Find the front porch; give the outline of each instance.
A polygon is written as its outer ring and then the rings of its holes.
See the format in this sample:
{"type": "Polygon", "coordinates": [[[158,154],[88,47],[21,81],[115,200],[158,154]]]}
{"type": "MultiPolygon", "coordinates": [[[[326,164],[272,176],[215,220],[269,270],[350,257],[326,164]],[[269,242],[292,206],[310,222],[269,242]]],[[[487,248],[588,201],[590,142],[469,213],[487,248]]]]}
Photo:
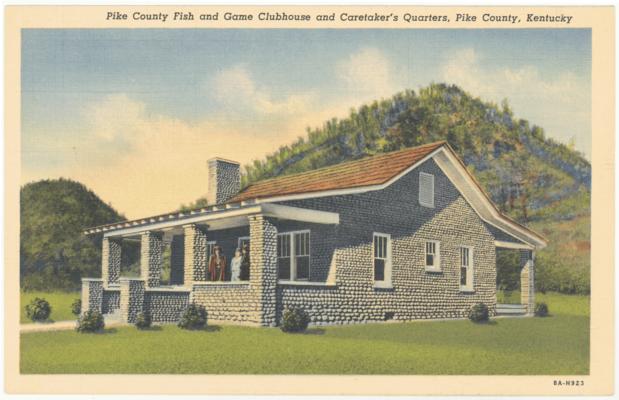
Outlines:
{"type": "Polygon", "coordinates": [[[524,315],[531,316],[534,314],[535,304],[535,270],[534,266],[535,252],[533,247],[522,243],[499,241],[495,242],[497,253],[497,291],[501,290],[505,290],[501,299],[497,298],[496,315],[513,316],[524,315]],[[500,282],[502,281],[499,275],[504,269],[502,263],[509,263],[509,257],[498,257],[499,252],[509,252],[512,257],[518,259],[512,263],[518,263],[517,267],[519,271],[519,287],[514,287],[509,286],[505,287],[500,282]],[[519,290],[519,300],[510,294],[518,294],[519,290]]]}
{"type": "Polygon", "coordinates": [[[102,227],[85,233],[90,234],[102,234],[102,273],[100,279],[86,278],[82,280],[82,298],[83,310],[96,310],[109,317],[115,316],[125,323],[133,323],[140,312],[148,312],[154,322],[176,322],[189,303],[194,302],[204,305],[209,313],[209,319],[244,324],[270,326],[276,323],[276,289],[278,282],[277,259],[278,222],[287,221],[332,225],[339,223],[339,214],[266,203],[221,207],[211,207],[189,213],[180,213],[102,227]],[[230,262],[236,249],[249,242],[249,279],[230,281],[230,262]],[[122,277],[123,241],[139,242],[139,277],[122,277]],[[210,281],[208,271],[209,258],[215,244],[221,247],[228,262],[223,281],[210,281]],[[164,262],[169,272],[169,278],[163,280],[164,262]]]}

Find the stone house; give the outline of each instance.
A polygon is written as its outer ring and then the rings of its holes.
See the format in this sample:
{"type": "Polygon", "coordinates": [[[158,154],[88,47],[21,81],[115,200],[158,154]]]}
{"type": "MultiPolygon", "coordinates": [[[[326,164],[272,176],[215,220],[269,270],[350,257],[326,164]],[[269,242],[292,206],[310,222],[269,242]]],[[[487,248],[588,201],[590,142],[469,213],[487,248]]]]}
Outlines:
{"type": "Polygon", "coordinates": [[[488,305],[492,314],[497,312],[496,287],[496,248],[507,248],[521,253],[521,310],[531,315],[534,305],[534,251],[547,245],[544,238],[502,214],[491,201],[446,141],[373,156],[312,171],[259,181],[241,190],[239,163],[218,158],[209,160],[208,207],[95,227],[86,231],[86,235],[102,235],[102,279],[83,279],[82,298],[84,308],[117,315],[131,323],[141,311],[149,312],[155,322],[174,322],[190,302],[205,305],[211,321],[267,326],[277,325],[285,308],[297,306],[307,310],[313,324],[335,324],[434,318],[463,318],[474,303],[482,302],[488,305]],[[250,275],[247,281],[207,281],[208,259],[214,245],[220,245],[229,261],[237,247],[248,242],[250,250],[250,275]],[[121,277],[122,241],[139,241],[141,249],[140,278],[121,277]],[[164,262],[169,266],[169,280],[163,284],[161,278],[164,262]]]}

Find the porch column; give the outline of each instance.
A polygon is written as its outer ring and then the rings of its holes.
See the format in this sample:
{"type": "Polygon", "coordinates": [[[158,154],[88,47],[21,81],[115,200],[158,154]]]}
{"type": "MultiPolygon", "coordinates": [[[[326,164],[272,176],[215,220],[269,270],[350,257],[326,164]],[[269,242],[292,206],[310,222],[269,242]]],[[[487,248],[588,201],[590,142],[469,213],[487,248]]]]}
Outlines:
{"type": "Polygon", "coordinates": [[[184,250],[185,252],[184,243],[184,235],[174,235],[171,242],[170,249],[171,253],[170,258],[170,285],[182,285],[184,280],[184,250]]]}
{"type": "Polygon", "coordinates": [[[163,260],[163,235],[159,232],[148,231],[142,233],[141,238],[141,263],[140,261],[141,278],[145,283],[145,287],[156,287],[161,285],[161,276],[163,260]]]}
{"type": "Polygon", "coordinates": [[[258,323],[263,326],[276,326],[276,296],[277,274],[277,229],[268,218],[262,215],[249,216],[250,234],[250,285],[257,289],[258,297],[258,323]]]}
{"type": "Polygon", "coordinates": [[[82,290],[81,295],[82,307],[81,312],[82,314],[87,311],[94,311],[102,313],[103,295],[103,280],[99,279],[87,278],[82,278],[82,290]]]}
{"type": "Polygon", "coordinates": [[[104,287],[106,287],[110,284],[116,284],[119,282],[121,266],[121,239],[119,239],[104,237],[102,241],[102,278],[104,287]]]}
{"type": "Polygon", "coordinates": [[[521,273],[521,304],[526,306],[527,315],[534,315],[535,301],[534,258],[534,252],[531,250],[520,250],[520,264],[522,268],[521,273]]]}
{"type": "Polygon", "coordinates": [[[134,323],[138,314],[144,311],[145,281],[141,279],[129,278],[122,278],[120,281],[120,313],[123,322],[130,323],[134,323]]]}
{"type": "Polygon", "coordinates": [[[199,282],[206,281],[206,276],[208,259],[207,250],[207,234],[205,230],[193,224],[183,226],[184,232],[184,285],[188,287],[192,286],[193,282],[199,282]]]}

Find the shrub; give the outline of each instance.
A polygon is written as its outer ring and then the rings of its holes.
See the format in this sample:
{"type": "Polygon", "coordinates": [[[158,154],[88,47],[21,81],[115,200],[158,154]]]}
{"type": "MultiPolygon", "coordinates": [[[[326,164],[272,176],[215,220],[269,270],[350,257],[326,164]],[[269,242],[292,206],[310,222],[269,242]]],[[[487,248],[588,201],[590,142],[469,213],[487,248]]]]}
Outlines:
{"type": "Polygon", "coordinates": [[[141,330],[149,328],[151,326],[152,322],[150,314],[147,312],[140,312],[137,316],[135,324],[137,328],[141,330]]]}
{"type": "Polygon", "coordinates": [[[536,303],[534,311],[536,317],[544,317],[548,316],[548,308],[547,304],[543,302],[538,302],[540,303],[536,303]]]}
{"type": "Polygon", "coordinates": [[[33,321],[44,321],[48,319],[51,313],[51,307],[48,301],[44,299],[36,297],[25,307],[27,317],[33,321]]]}
{"type": "Polygon", "coordinates": [[[310,319],[307,313],[303,309],[299,308],[291,308],[284,311],[280,328],[285,332],[301,332],[306,330],[308,326],[310,319]]]}
{"type": "Polygon", "coordinates": [[[88,333],[95,332],[103,330],[105,325],[103,315],[97,311],[93,311],[89,310],[84,313],[78,320],[76,330],[81,333],[88,333]]]}
{"type": "Polygon", "coordinates": [[[181,329],[195,330],[204,328],[207,322],[207,311],[203,306],[191,303],[185,310],[182,315],[178,325],[181,329]]]}
{"type": "Polygon", "coordinates": [[[489,319],[489,311],[487,306],[483,303],[477,303],[471,307],[468,318],[473,322],[478,323],[483,322],[487,322],[489,319]]]}
{"type": "Polygon", "coordinates": [[[75,299],[71,306],[71,310],[73,315],[79,316],[81,312],[81,308],[82,304],[81,299],[75,299]]]}

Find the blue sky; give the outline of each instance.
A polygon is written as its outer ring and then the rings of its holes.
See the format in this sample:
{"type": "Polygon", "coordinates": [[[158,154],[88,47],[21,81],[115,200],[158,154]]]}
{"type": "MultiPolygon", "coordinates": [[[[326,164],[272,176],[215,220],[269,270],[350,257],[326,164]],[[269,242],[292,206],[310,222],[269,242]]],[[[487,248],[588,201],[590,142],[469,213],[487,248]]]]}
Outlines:
{"type": "Polygon", "coordinates": [[[345,116],[350,108],[410,88],[415,90],[432,82],[456,83],[475,96],[497,102],[507,98],[516,115],[544,128],[549,136],[565,143],[571,143],[589,159],[591,143],[590,114],[591,32],[583,29],[487,30],[333,30],[151,29],[73,30],[23,30],[22,44],[22,182],[62,176],[80,180],[130,218],[168,211],[205,193],[206,187],[206,159],[218,155],[248,163],[303,135],[307,126],[320,126],[325,119],[345,116]],[[151,201],[145,206],[142,196],[147,194],[151,201]]]}

